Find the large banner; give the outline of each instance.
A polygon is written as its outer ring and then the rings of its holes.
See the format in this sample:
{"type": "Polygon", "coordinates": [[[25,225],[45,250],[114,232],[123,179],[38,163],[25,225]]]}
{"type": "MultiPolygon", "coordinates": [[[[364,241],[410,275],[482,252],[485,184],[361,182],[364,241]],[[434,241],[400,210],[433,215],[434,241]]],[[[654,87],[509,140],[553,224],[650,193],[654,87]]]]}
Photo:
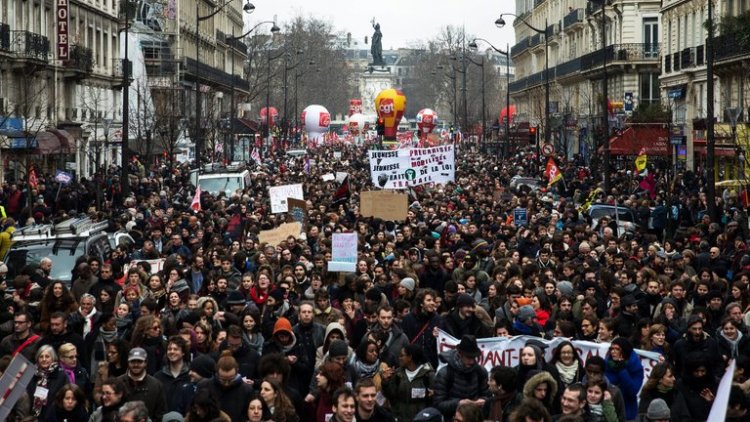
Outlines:
{"type": "Polygon", "coordinates": [[[429,183],[446,183],[455,180],[455,157],[453,144],[428,148],[408,148],[389,151],[379,150],[373,150],[369,151],[370,166],[372,182],[375,186],[384,189],[403,189],[429,183]]]}
{"type": "MultiPolygon", "coordinates": [[[[519,365],[521,349],[525,346],[528,340],[534,340],[546,344],[545,357],[547,361],[551,360],[553,351],[565,338],[556,338],[552,340],[546,340],[530,336],[516,336],[511,338],[497,337],[493,338],[477,339],[478,345],[482,353],[480,364],[489,372],[494,366],[501,365],[514,367],[519,365]]],[[[586,341],[573,340],[572,343],[584,362],[591,356],[598,356],[605,357],[610,345],[609,343],[598,343],[586,341]]],[[[644,383],[655,364],[659,363],[659,353],[651,352],[635,349],[636,353],[640,356],[644,371],[644,383]]],[[[456,348],[460,341],[438,328],[438,353],[456,348]]]]}

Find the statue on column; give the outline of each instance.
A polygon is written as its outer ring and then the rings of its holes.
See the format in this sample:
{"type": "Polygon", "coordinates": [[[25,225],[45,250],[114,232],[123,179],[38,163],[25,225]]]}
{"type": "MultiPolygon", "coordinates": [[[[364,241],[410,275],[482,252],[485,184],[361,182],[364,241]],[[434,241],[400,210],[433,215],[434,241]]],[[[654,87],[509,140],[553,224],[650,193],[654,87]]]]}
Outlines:
{"type": "Polygon", "coordinates": [[[373,57],[372,66],[384,66],[385,64],[383,60],[382,51],[382,35],[379,23],[375,23],[374,18],[372,22],[375,31],[373,34],[372,38],[371,53],[373,57]]]}

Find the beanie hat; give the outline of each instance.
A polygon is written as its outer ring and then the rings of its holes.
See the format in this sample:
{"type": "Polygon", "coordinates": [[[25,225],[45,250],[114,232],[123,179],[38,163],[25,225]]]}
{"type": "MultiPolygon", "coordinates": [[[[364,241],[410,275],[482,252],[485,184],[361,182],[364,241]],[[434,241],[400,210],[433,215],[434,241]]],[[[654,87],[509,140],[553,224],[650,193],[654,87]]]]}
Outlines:
{"type": "Polygon", "coordinates": [[[379,290],[375,288],[372,288],[367,291],[366,290],[365,297],[366,299],[374,302],[378,302],[382,299],[381,294],[379,290]]]}
{"type": "Polygon", "coordinates": [[[690,327],[695,324],[699,322],[703,325],[704,324],[704,320],[703,319],[700,315],[694,314],[689,317],[687,327],[690,327]]]}
{"type": "Polygon", "coordinates": [[[623,355],[626,360],[630,357],[633,352],[633,346],[630,341],[622,337],[618,337],[612,340],[611,345],[615,345],[619,346],[623,353],[623,355]]]}
{"type": "Polygon", "coordinates": [[[534,309],[531,305],[525,305],[520,307],[517,316],[518,320],[522,322],[525,322],[536,317],[536,313],[534,309]]]}
{"type": "Polygon", "coordinates": [[[225,303],[228,305],[244,305],[246,302],[246,300],[242,293],[236,290],[232,290],[228,292],[227,298],[225,303]]]}
{"type": "Polygon", "coordinates": [[[564,280],[557,283],[557,288],[563,296],[572,296],[574,292],[574,289],[573,284],[569,281],[564,280]]]}
{"type": "Polygon", "coordinates": [[[649,420],[657,420],[670,419],[671,415],[670,409],[667,404],[664,400],[660,398],[656,398],[650,402],[647,411],[646,415],[649,420]]]}
{"type": "Polygon", "coordinates": [[[348,356],[349,352],[348,351],[348,347],[345,341],[338,339],[331,341],[328,350],[328,354],[330,358],[345,356],[348,356]]]}
{"type": "Polygon", "coordinates": [[[270,296],[274,298],[276,302],[276,303],[283,302],[284,300],[285,291],[279,288],[276,288],[270,292],[270,296]]]}
{"type": "Polygon", "coordinates": [[[456,305],[458,308],[463,307],[475,306],[476,303],[474,298],[466,293],[463,293],[458,296],[457,300],[456,305]]]}
{"type": "Polygon", "coordinates": [[[214,373],[215,362],[210,356],[206,355],[199,355],[190,362],[189,369],[193,371],[199,375],[203,378],[211,378],[214,373]]]}
{"type": "Polygon", "coordinates": [[[407,277],[400,281],[400,286],[401,286],[412,292],[413,292],[416,286],[415,280],[413,278],[407,277]]]}
{"type": "Polygon", "coordinates": [[[280,317],[274,325],[273,332],[274,337],[278,332],[286,332],[291,335],[292,333],[292,326],[289,320],[284,317],[280,317]]]}

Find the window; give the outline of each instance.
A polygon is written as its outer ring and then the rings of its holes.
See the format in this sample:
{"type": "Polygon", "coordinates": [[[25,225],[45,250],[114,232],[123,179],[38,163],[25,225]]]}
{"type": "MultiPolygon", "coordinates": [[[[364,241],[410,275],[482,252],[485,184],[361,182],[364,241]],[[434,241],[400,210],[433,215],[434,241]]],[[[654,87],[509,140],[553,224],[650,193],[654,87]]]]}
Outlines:
{"type": "Polygon", "coordinates": [[[639,77],[640,79],[640,86],[639,99],[640,105],[646,106],[649,105],[659,103],[659,82],[658,78],[659,74],[655,73],[641,73],[639,77]]]}
{"type": "Polygon", "coordinates": [[[657,57],[659,50],[658,46],[659,44],[659,37],[658,18],[653,17],[643,19],[643,31],[644,53],[646,58],[653,58],[657,57]]]}

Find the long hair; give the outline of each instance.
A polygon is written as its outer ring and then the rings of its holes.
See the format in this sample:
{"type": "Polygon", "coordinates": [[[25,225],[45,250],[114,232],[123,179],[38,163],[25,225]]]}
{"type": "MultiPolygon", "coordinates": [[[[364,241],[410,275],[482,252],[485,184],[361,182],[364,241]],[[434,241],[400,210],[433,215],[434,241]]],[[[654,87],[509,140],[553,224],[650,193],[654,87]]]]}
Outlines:
{"type": "MultiPolygon", "coordinates": [[[[649,331],[646,337],[642,340],[643,348],[644,350],[651,351],[654,349],[652,338],[654,334],[659,333],[667,334],[667,327],[661,324],[656,324],[650,325],[649,331]]],[[[669,354],[669,345],[665,338],[664,349],[665,353],[669,354]]]]}
{"type": "Polygon", "coordinates": [[[651,371],[648,378],[644,384],[641,393],[641,397],[644,397],[644,394],[649,393],[656,389],[660,381],[667,373],[667,371],[671,371],[674,375],[674,371],[669,363],[663,362],[665,363],[659,363],[654,366],[651,371]]]}
{"type": "Polygon", "coordinates": [[[155,322],[161,323],[156,316],[152,315],[146,315],[139,318],[136,322],[132,336],[132,340],[131,342],[133,347],[140,347],[143,343],[146,337],[146,333],[155,322]]]}
{"type": "Polygon", "coordinates": [[[83,391],[77,384],[69,384],[71,383],[65,385],[59,390],[55,396],[55,405],[59,408],[63,408],[63,403],[65,396],[68,391],[72,392],[77,402],[78,406],[88,409],[88,404],[85,393],[83,391]]]}
{"type": "Polygon", "coordinates": [[[63,282],[59,281],[54,281],[45,289],[40,306],[41,311],[40,320],[40,325],[43,331],[48,330],[49,322],[52,313],[58,311],[67,313],[71,313],[75,312],[78,306],[73,295],[63,282]],[[62,295],[59,299],[54,296],[53,289],[58,284],[62,289],[62,295]]]}
{"type": "Polygon", "coordinates": [[[286,419],[286,415],[293,414],[295,409],[289,398],[285,393],[281,385],[275,380],[274,380],[267,377],[262,380],[268,383],[276,394],[273,404],[274,414],[274,421],[284,422],[286,419]]]}
{"type": "Polygon", "coordinates": [[[328,384],[326,388],[327,392],[331,394],[339,388],[343,386],[345,382],[345,376],[343,367],[339,364],[335,362],[327,362],[322,365],[320,372],[320,375],[324,376],[327,380],[328,384]]]}

